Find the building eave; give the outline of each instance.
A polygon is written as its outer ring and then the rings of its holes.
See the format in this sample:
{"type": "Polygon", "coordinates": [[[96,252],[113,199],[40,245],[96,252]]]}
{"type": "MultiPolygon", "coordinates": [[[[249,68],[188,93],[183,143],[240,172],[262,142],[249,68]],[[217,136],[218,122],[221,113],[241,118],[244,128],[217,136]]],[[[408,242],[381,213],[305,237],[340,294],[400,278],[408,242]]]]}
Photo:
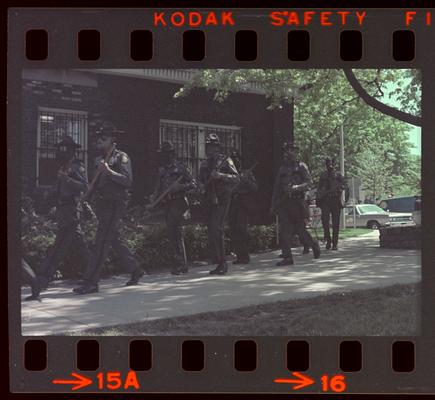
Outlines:
{"type": "MultiPolygon", "coordinates": [[[[86,72],[96,74],[103,74],[117,76],[121,76],[139,79],[153,80],[178,84],[182,85],[190,81],[193,77],[195,70],[189,69],[79,69],[78,71],[86,72]]],[[[246,93],[264,95],[265,93],[259,85],[250,84],[242,93],[246,93]]]]}

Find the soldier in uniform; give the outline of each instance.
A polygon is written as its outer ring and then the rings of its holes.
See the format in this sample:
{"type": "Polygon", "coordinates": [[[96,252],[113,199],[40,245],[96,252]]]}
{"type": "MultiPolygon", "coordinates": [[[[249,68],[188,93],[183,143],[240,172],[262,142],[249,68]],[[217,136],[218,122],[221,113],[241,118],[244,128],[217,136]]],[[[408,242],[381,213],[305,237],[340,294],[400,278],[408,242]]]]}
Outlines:
{"type": "Polygon", "coordinates": [[[343,208],[342,199],[342,194],[343,190],[346,190],[348,195],[348,186],[343,176],[335,170],[333,160],[330,158],[326,158],[325,163],[326,170],[321,175],[319,181],[317,192],[317,206],[321,208],[321,217],[324,234],[324,238],[326,241],[326,249],[331,249],[330,221],[332,218],[332,227],[333,231],[332,240],[332,250],[337,250],[339,235],[339,225],[341,210],[343,208]]]}
{"type": "Polygon", "coordinates": [[[207,217],[207,223],[209,243],[209,247],[213,254],[213,258],[217,263],[217,267],[210,272],[210,274],[224,275],[228,270],[225,255],[224,232],[224,226],[226,217],[230,206],[232,189],[240,183],[240,178],[237,170],[231,158],[224,155],[220,152],[220,142],[219,137],[215,134],[209,134],[206,140],[206,153],[207,159],[200,164],[199,179],[204,199],[207,217]]]}
{"type": "Polygon", "coordinates": [[[235,188],[232,193],[229,215],[229,222],[231,242],[232,248],[235,253],[237,258],[233,262],[233,264],[248,264],[250,261],[248,246],[249,239],[248,230],[248,217],[250,206],[250,201],[252,201],[252,194],[258,190],[258,185],[252,170],[246,170],[242,171],[242,163],[241,156],[237,151],[233,151],[231,157],[236,167],[237,171],[241,171],[240,176],[240,182],[235,188]]]}
{"type": "Polygon", "coordinates": [[[190,172],[187,166],[182,163],[177,161],[175,151],[172,143],[165,141],[157,151],[161,157],[161,165],[157,185],[152,198],[156,198],[163,192],[170,188],[169,192],[162,200],[162,204],[165,209],[165,220],[170,241],[175,260],[175,264],[171,271],[172,274],[177,275],[188,272],[187,260],[185,260],[185,253],[181,227],[183,216],[189,207],[186,195],[186,192],[195,189],[197,185],[190,172]]]}
{"type": "Polygon", "coordinates": [[[306,229],[305,221],[308,214],[305,199],[305,193],[309,188],[311,184],[311,177],[307,167],[305,164],[297,160],[295,151],[297,148],[291,143],[285,142],[283,145],[283,162],[279,170],[275,181],[272,199],[271,214],[278,214],[280,231],[280,242],[282,249],[283,260],[279,261],[276,265],[281,266],[294,264],[291,251],[291,245],[294,234],[298,235],[302,243],[307,244],[311,247],[315,258],[320,258],[320,249],[318,243],[314,240],[306,229]]]}
{"type": "Polygon", "coordinates": [[[95,168],[100,174],[95,184],[93,195],[95,202],[95,211],[98,221],[98,226],[93,247],[82,285],[72,290],[77,294],[85,294],[98,292],[98,284],[100,271],[108,256],[111,247],[124,270],[130,273],[131,277],[126,286],[136,285],[143,274],[143,270],[139,267],[138,262],[126,245],[122,241],[119,234],[119,227],[127,206],[128,191],[132,184],[132,171],[130,159],[126,153],[114,148],[115,136],[123,132],[116,130],[112,125],[105,125],[96,133],[97,138],[96,147],[101,155],[95,159],[95,168]]]}
{"type": "Polygon", "coordinates": [[[53,200],[56,207],[56,215],[57,231],[54,244],[43,263],[37,276],[41,290],[47,287],[59,265],[64,259],[68,251],[74,248],[74,253],[78,256],[78,260],[85,265],[88,261],[89,257],[89,252],[83,239],[83,235],[80,225],[80,215],[82,210],[80,204],[80,195],[87,190],[88,184],[83,163],[76,156],[76,151],[80,146],[69,136],[65,136],[62,141],[56,144],[57,149],[56,158],[60,163],[61,166],[58,172],[55,185],[51,188],[49,196],[46,201],[53,200]]]}

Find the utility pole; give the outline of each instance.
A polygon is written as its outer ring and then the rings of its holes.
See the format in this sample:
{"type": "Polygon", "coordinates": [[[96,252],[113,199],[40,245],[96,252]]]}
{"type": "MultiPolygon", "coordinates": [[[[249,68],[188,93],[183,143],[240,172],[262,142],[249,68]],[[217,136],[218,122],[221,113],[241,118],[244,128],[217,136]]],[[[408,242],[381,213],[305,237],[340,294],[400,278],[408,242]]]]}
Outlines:
{"type": "Polygon", "coordinates": [[[353,229],[356,229],[356,206],[355,189],[355,179],[356,178],[352,177],[352,190],[353,208],[353,229]]]}
{"type": "MultiPolygon", "coordinates": [[[[343,177],[345,176],[344,159],[344,131],[343,122],[340,127],[340,172],[343,177]]],[[[344,211],[344,209],[342,213],[341,224],[341,229],[345,229],[346,227],[346,216],[344,211]]],[[[345,200],[345,194],[346,193],[342,192],[342,204],[344,204],[345,200]]]]}

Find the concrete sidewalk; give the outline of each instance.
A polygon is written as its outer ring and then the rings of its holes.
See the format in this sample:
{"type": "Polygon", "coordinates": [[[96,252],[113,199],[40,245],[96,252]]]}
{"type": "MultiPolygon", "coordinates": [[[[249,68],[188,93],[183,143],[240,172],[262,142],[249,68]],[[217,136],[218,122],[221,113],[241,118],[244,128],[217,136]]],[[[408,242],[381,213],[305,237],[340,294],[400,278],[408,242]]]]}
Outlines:
{"type": "MultiPolygon", "coordinates": [[[[41,302],[22,302],[22,335],[55,335],[85,329],[193,314],[209,311],[216,311],[269,302],[313,296],[329,292],[346,291],[392,285],[398,283],[410,283],[421,281],[421,252],[416,250],[380,249],[377,231],[365,235],[341,241],[339,251],[323,251],[320,259],[314,260],[312,255],[301,255],[301,248],[295,251],[295,265],[290,267],[276,267],[278,251],[252,256],[251,264],[243,266],[231,266],[228,274],[224,276],[212,276],[208,274],[212,266],[194,268],[186,275],[176,276],[161,274],[144,276],[139,286],[125,287],[126,276],[119,276],[101,281],[99,293],[82,296],[74,295],[71,291],[73,286],[60,281],[41,294],[41,302]]],[[[22,291],[23,298],[31,292],[26,286],[22,291]]]]}

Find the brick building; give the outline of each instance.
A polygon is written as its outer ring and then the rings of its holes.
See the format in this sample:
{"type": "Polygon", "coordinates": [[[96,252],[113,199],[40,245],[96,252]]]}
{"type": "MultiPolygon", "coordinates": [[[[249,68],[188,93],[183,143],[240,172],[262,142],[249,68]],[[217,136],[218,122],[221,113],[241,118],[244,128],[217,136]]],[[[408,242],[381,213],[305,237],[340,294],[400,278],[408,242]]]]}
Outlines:
{"type": "Polygon", "coordinates": [[[30,194],[53,183],[57,172],[54,145],[64,131],[82,145],[81,156],[87,166],[91,164],[93,157],[92,132],[98,121],[108,120],[127,133],[118,139],[118,147],[128,153],[132,160],[134,179],[132,191],[132,202],[141,202],[153,189],[157,175],[157,156],[155,152],[162,140],[171,140],[176,147],[178,157],[191,166],[194,176],[198,170],[199,163],[205,156],[204,144],[206,135],[211,132],[218,134],[227,151],[234,147],[241,151],[245,167],[252,165],[257,160],[259,164],[255,171],[260,187],[255,200],[255,223],[265,223],[269,221],[268,213],[274,176],[279,160],[279,144],[292,135],[292,109],[267,111],[267,100],[259,88],[253,87],[245,93],[232,94],[224,103],[213,101],[213,93],[197,88],[188,97],[174,98],[174,93],[193,76],[191,70],[150,69],[146,70],[52,70],[33,69],[23,71],[22,87],[23,177],[24,190],[30,194]]]}

